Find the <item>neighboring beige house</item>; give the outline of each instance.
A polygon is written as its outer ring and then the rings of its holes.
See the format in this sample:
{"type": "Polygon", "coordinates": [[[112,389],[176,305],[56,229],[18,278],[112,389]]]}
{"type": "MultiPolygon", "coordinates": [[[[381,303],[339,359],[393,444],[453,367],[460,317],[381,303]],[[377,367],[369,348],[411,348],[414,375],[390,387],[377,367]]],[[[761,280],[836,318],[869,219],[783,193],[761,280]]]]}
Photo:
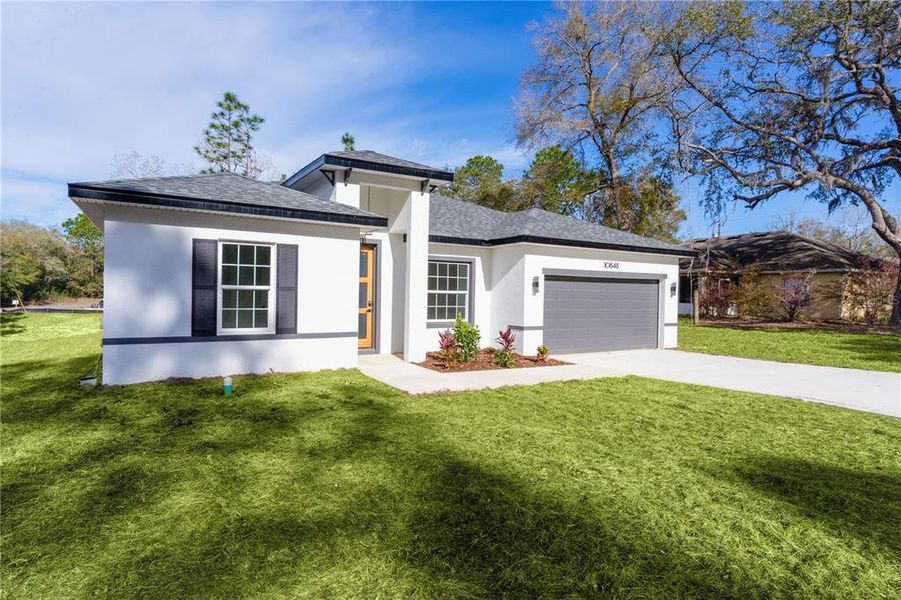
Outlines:
{"type": "Polygon", "coordinates": [[[801,273],[814,273],[810,278],[810,301],[802,317],[811,320],[836,321],[852,318],[845,296],[845,279],[848,274],[862,268],[877,268],[878,260],[823,241],[784,231],[772,231],[692,240],[683,245],[698,251],[698,258],[684,259],[680,262],[679,314],[692,314],[692,289],[704,278],[713,277],[737,283],[748,270],[756,267],[763,281],[775,286],[799,285],[801,273]]]}

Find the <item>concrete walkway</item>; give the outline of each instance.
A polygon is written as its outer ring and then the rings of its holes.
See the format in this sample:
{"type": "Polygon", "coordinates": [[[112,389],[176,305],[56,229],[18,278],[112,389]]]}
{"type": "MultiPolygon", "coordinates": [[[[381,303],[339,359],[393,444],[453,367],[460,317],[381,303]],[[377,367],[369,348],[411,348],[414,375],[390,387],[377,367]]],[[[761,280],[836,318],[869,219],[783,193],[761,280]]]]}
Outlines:
{"type": "Polygon", "coordinates": [[[514,385],[528,385],[547,382],[597,378],[607,376],[620,376],[626,373],[609,370],[593,365],[582,365],[576,364],[560,366],[448,373],[438,372],[406,362],[397,356],[389,355],[360,355],[359,360],[359,369],[365,374],[386,384],[411,394],[423,394],[447,391],[458,391],[497,388],[514,385]]]}
{"type": "Polygon", "coordinates": [[[585,366],[597,366],[599,370],[619,370],[630,374],[659,379],[807,400],[891,416],[901,417],[901,374],[893,373],[787,363],[668,350],[643,350],[607,353],[593,353],[556,357],[585,366]]]}
{"type": "Polygon", "coordinates": [[[901,417],[901,374],[785,363],[666,350],[638,350],[632,351],[578,354],[555,357],[574,364],[565,366],[455,373],[440,373],[411,364],[391,355],[360,356],[359,367],[362,372],[393,387],[415,394],[481,389],[612,376],[635,375],[665,380],[802,399],[891,416],[901,417]]]}

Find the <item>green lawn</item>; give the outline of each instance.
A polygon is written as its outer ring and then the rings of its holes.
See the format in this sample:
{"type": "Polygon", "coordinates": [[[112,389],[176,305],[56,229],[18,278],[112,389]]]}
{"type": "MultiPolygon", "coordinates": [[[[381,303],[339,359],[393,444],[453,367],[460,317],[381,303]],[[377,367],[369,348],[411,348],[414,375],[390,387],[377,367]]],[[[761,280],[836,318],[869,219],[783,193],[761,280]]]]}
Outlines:
{"type": "Polygon", "coordinates": [[[848,333],[823,330],[800,330],[748,329],[703,325],[692,325],[690,319],[682,317],[679,322],[679,349],[694,352],[787,362],[893,372],[901,372],[901,336],[890,334],[848,333]]]}
{"type": "Polygon", "coordinates": [[[259,597],[582,597],[896,597],[901,582],[901,420],[808,403],[630,377],[425,397],[408,397],[352,371],[236,378],[236,396],[221,397],[217,380],[90,390],[77,386],[77,378],[97,368],[99,320],[95,315],[4,316],[2,351],[2,591],[9,598],[124,597],[218,598],[259,597]]]}

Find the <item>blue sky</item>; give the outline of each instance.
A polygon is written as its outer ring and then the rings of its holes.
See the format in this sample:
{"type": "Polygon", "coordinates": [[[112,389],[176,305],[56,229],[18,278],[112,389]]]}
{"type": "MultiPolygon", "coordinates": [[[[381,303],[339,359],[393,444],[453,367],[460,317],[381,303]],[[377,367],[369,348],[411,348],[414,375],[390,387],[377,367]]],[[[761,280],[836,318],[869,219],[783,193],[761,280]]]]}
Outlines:
{"type": "MultiPolygon", "coordinates": [[[[474,154],[490,154],[505,164],[507,176],[517,176],[530,160],[512,141],[512,105],[521,71],[536,60],[527,24],[554,11],[549,3],[214,4],[210,3],[1,3],[2,13],[2,125],[0,162],[3,218],[23,218],[39,224],[57,224],[77,211],[66,197],[65,182],[109,178],[113,155],[133,151],[159,156],[169,164],[201,168],[192,148],[223,90],[232,90],[267,120],[256,139],[257,148],[273,158],[273,175],[292,172],[325,151],[338,148],[343,131],[354,133],[358,146],[442,167],[459,165],[474,154]]],[[[726,222],[725,233],[767,229],[776,214],[792,209],[804,216],[825,216],[825,208],[796,196],[751,212],[737,206],[726,222]]],[[[683,204],[690,217],[681,234],[694,237],[708,233],[696,188],[686,183],[682,190],[683,204]]],[[[901,214],[899,187],[894,185],[892,211],[901,214]]]]}

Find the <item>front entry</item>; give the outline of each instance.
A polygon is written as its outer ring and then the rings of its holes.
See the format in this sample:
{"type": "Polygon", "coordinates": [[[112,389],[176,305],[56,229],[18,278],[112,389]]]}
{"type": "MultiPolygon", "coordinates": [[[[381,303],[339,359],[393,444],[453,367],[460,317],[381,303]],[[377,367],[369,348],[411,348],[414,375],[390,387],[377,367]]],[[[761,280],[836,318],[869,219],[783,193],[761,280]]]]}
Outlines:
{"type": "Polygon", "coordinates": [[[358,308],[358,349],[372,349],[374,344],[374,319],[375,285],[375,255],[376,249],[375,245],[361,244],[360,251],[359,291],[358,308]]]}

